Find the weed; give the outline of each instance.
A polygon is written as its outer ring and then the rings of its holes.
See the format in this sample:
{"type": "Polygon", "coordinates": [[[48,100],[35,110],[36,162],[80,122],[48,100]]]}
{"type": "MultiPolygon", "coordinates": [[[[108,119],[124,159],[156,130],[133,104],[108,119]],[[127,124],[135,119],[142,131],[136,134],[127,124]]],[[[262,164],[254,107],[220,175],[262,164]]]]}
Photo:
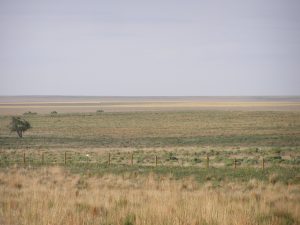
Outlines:
{"type": "Polygon", "coordinates": [[[77,181],[76,185],[77,189],[82,190],[83,189],[87,189],[88,188],[88,184],[82,177],[77,181]]]}
{"type": "Polygon", "coordinates": [[[124,222],[123,224],[126,225],[134,225],[135,224],[136,218],[135,214],[131,213],[129,214],[125,217],[124,222]]]}

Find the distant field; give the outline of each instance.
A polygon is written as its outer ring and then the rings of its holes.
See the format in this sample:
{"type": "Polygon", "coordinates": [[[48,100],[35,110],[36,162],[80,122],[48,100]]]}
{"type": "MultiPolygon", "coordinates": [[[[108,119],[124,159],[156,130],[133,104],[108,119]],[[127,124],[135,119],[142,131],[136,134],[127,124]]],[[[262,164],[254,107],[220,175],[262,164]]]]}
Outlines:
{"type": "Polygon", "coordinates": [[[173,111],[218,110],[230,110],[263,111],[267,110],[276,111],[300,111],[300,97],[0,97],[0,115],[4,115],[21,114],[28,111],[33,111],[39,113],[49,113],[54,110],[63,113],[86,112],[94,112],[98,110],[103,110],[106,112],[121,112],[144,111],[173,111]]]}
{"type": "Polygon", "coordinates": [[[26,115],[23,117],[31,123],[33,128],[26,132],[23,139],[17,138],[15,133],[11,133],[8,128],[10,120],[10,116],[0,116],[0,147],[3,149],[9,148],[13,149],[32,148],[36,149],[47,148],[78,148],[129,147],[133,148],[150,147],[177,147],[200,146],[238,147],[247,146],[254,147],[267,146],[271,147],[290,146],[300,146],[300,111],[294,111],[205,111],[177,112],[128,112],[108,113],[62,114],[52,115],[48,114],[26,115]]]}

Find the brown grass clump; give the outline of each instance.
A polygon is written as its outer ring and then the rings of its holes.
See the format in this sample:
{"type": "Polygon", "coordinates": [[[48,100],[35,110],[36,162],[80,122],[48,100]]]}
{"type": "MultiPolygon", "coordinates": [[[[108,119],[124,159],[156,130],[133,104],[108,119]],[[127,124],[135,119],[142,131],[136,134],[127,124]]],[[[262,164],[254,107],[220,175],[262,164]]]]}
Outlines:
{"type": "Polygon", "coordinates": [[[256,180],[251,180],[246,183],[222,183],[218,187],[208,180],[205,184],[200,184],[191,178],[175,180],[170,177],[159,177],[155,175],[136,175],[136,174],[93,176],[72,174],[59,167],[51,167],[38,169],[26,169],[12,168],[0,171],[0,224],[22,224],[27,225],[60,224],[64,225],[89,224],[101,224],[132,225],[137,224],[152,225],[163,224],[168,225],[191,224],[195,225],[208,224],[220,224],[224,225],[235,224],[260,224],[269,225],[300,224],[300,186],[295,184],[288,186],[280,183],[272,184],[266,184],[256,180]]]}

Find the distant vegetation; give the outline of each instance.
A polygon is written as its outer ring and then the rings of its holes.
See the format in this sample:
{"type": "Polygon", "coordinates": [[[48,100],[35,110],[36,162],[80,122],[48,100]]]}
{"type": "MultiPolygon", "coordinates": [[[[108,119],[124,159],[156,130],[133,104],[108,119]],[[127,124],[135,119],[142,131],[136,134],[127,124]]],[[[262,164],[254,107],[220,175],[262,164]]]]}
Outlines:
{"type": "Polygon", "coordinates": [[[105,111],[103,110],[97,110],[96,113],[103,113],[105,111]]]}
{"type": "Polygon", "coordinates": [[[54,148],[68,147],[73,148],[102,147],[132,147],[136,148],[147,147],[186,147],[190,146],[249,147],[259,147],[263,146],[276,147],[284,146],[287,147],[300,146],[300,112],[265,112],[213,111],[199,111],[197,112],[139,112],[117,113],[104,113],[99,116],[95,113],[75,114],[59,114],[59,116],[46,115],[24,116],[34,127],[26,138],[20,142],[16,141],[14,136],[9,133],[7,126],[10,121],[10,117],[0,116],[0,148],[54,148]]]}
{"type": "Polygon", "coordinates": [[[24,115],[38,115],[36,114],[38,113],[29,111],[24,113],[22,114],[24,115]]]}

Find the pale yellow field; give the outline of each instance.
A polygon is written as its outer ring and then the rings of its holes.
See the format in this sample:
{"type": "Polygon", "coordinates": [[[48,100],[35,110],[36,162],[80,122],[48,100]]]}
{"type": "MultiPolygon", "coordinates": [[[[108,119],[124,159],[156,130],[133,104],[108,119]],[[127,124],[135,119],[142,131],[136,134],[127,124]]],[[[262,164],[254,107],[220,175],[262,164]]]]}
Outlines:
{"type": "Polygon", "coordinates": [[[240,225],[246,224],[251,225],[262,224],[267,225],[300,224],[300,185],[289,185],[276,183],[276,175],[271,175],[268,183],[263,183],[253,179],[246,183],[222,183],[216,187],[209,181],[201,185],[190,178],[175,180],[170,177],[159,177],[150,174],[146,176],[137,174],[113,175],[108,174],[101,177],[71,174],[59,167],[47,167],[49,168],[32,169],[10,168],[9,170],[0,172],[0,224],[15,225],[33,225],[54,224],[58,225],[101,224],[131,225],[136,224],[143,225],[155,225],[159,224],[172,225],[188,224],[227,225],[235,224],[240,225]]]}
{"type": "Polygon", "coordinates": [[[19,97],[0,97],[0,115],[22,114],[23,113],[29,111],[40,113],[49,113],[52,111],[57,111],[65,113],[84,112],[94,112],[98,110],[103,110],[107,112],[146,111],[157,111],[204,110],[276,110],[300,110],[300,102],[299,98],[265,98],[229,97],[225,98],[217,97],[175,97],[171,98],[165,97],[156,98],[152,97],[136,97],[128,98],[114,97],[109,98],[101,97],[96,98],[68,97],[55,98],[47,97],[33,97],[29,98],[19,97]]]}

